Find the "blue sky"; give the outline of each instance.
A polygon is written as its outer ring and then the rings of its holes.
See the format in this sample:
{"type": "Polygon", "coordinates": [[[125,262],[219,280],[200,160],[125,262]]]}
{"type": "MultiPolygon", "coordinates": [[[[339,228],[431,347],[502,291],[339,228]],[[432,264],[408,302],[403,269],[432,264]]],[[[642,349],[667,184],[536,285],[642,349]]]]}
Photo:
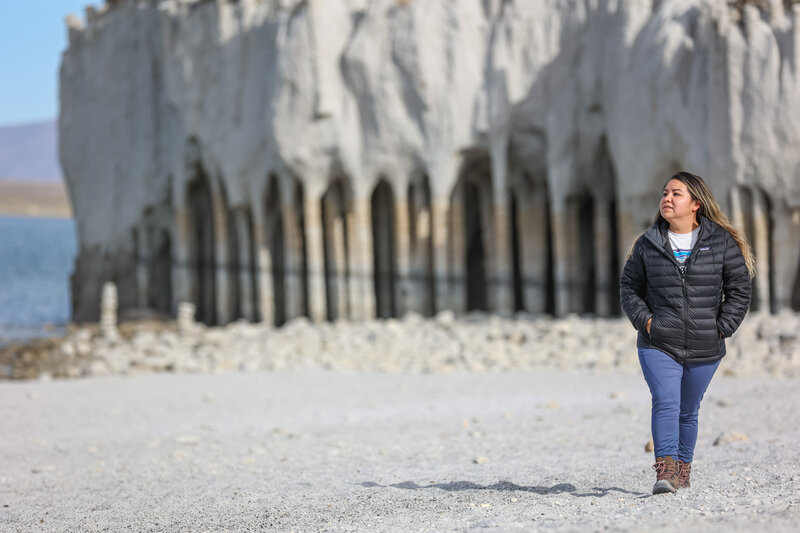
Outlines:
{"type": "Polygon", "coordinates": [[[0,18],[0,127],[54,119],[58,111],[58,71],[61,55],[67,44],[67,33],[64,19],[67,14],[74,14],[85,20],[84,5],[100,5],[103,0],[11,0],[2,2],[2,14],[0,18]]]}

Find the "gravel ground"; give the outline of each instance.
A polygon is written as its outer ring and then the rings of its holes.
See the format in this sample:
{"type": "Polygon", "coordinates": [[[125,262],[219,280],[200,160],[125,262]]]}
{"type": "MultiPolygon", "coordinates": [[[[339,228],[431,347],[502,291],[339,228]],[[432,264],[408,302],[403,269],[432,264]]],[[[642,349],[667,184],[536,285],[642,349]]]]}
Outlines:
{"type": "Polygon", "coordinates": [[[734,378],[720,375],[712,382],[703,404],[692,488],[673,495],[652,496],[652,454],[643,450],[649,436],[649,395],[642,377],[628,373],[546,369],[482,374],[414,375],[305,369],[274,372],[232,372],[216,375],[150,374],[61,381],[0,382],[0,401],[4,407],[0,448],[0,531],[427,531],[472,530],[509,531],[666,530],[795,531],[800,518],[800,400],[796,381],[762,377],[734,378]],[[713,445],[720,434],[741,433],[748,439],[713,445]]]}

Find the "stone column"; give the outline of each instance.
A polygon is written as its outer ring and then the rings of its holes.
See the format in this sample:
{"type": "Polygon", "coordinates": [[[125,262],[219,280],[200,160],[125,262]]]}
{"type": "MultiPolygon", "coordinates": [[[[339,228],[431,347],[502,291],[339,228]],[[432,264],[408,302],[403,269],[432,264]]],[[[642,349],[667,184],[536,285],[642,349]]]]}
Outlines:
{"type": "Polygon", "coordinates": [[[467,308],[467,275],[466,266],[467,256],[465,232],[464,207],[464,197],[463,182],[457,188],[449,205],[450,214],[447,226],[449,239],[448,246],[448,275],[449,287],[448,294],[449,308],[458,313],[465,313],[467,308]]]}
{"type": "Polygon", "coordinates": [[[229,263],[228,259],[229,251],[227,220],[227,208],[219,191],[211,190],[210,192],[212,201],[214,238],[213,263],[215,267],[216,311],[216,321],[218,325],[223,325],[230,321],[231,311],[229,276],[229,263]]]}
{"type": "Polygon", "coordinates": [[[617,254],[616,250],[611,250],[613,240],[611,235],[610,202],[596,198],[594,212],[595,274],[595,312],[597,316],[604,317],[610,316],[611,310],[612,289],[614,285],[612,279],[617,273],[611,273],[612,254],[617,254]]]}
{"type": "Polygon", "coordinates": [[[773,249],[772,266],[773,274],[771,278],[774,303],[776,310],[790,309],[794,305],[800,307],[800,208],[791,208],[783,202],[775,202],[773,215],[775,223],[773,230],[773,249]]]}
{"type": "Polygon", "coordinates": [[[746,230],[743,201],[740,186],[735,185],[730,189],[731,205],[731,221],[736,228],[743,232],[746,230]]]}
{"type": "Polygon", "coordinates": [[[754,237],[753,248],[758,262],[757,267],[758,274],[754,280],[757,287],[757,309],[768,314],[771,308],[770,295],[770,279],[771,275],[770,244],[771,237],[770,232],[769,212],[766,199],[762,191],[755,189],[753,193],[753,231],[754,237]]]}
{"type": "Polygon", "coordinates": [[[344,209],[344,198],[338,185],[334,185],[324,196],[324,233],[326,278],[325,282],[327,303],[328,319],[344,319],[349,317],[349,281],[348,248],[349,244],[347,237],[348,223],[344,209]]]}
{"type": "Polygon", "coordinates": [[[575,289],[578,284],[578,277],[575,272],[579,268],[580,258],[577,252],[578,223],[573,209],[568,208],[565,201],[555,204],[551,217],[551,224],[553,239],[555,298],[555,307],[556,315],[562,317],[569,313],[577,312],[580,308],[579,295],[575,289]]]}
{"type": "MultiPolygon", "coordinates": [[[[410,241],[409,248],[409,275],[408,290],[410,296],[408,300],[409,309],[427,316],[434,312],[434,283],[432,269],[433,262],[432,251],[431,207],[424,186],[420,184],[411,189],[413,196],[407,199],[407,208],[409,229],[408,236],[410,241]]],[[[444,234],[445,225],[441,229],[444,234]]]]}
{"type": "Polygon", "coordinates": [[[266,237],[264,227],[264,222],[260,210],[256,210],[257,215],[254,222],[253,234],[256,268],[257,288],[261,322],[268,325],[274,325],[275,321],[275,302],[272,271],[272,260],[270,251],[266,244],[266,237]]]}
{"type": "Polygon", "coordinates": [[[345,235],[347,230],[346,225],[346,215],[342,214],[331,219],[332,233],[330,242],[332,273],[331,293],[336,318],[343,319],[350,317],[350,311],[349,289],[353,282],[349,277],[347,250],[345,235]]]}
{"type": "Polygon", "coordinates": [[[148,297],[149,289],[148,258],[155,252],[150,249],[150,244],[148,241],[147,229],[143,224],[134,230],[136,258],[136,276],[137,298],[137,308],[144,309],[149,307],[148,297]]]}
{"type": "Polygon", "coordinates": [[[194,273],[189,265],[190,259],[190,239],[191,225],[187,206],[183,205],[175,207],[175,239],[172,248],[172,282],[173,292],[172,311],[177,310],[178,302],[192,302],[199,303],[196,296],[196,285],[197,281],[193,279],[194,273]]]}
{"type": "Polygon", "coordinates": [[[308,287],[309,312],[311,320],[315,322],[323,322],[326,318],[325,266],[321,204],[321,198],[309,192],[306,196],[304,205],[306,240],[308,287]]]}
{"type": "MultiPolygon", "coordinates": [[[[790,216],[778,218],[780,222],[778,229],[782,226],[780,245],[777,249],[776,258],[776,265],[781,265],[785,273],[785,277],[775,278],[781,280],[786,280],[786,283],[778,283],[776,289],[780,287],[785,297],[784,304],[781,309],[789,309],[800,310],[800,207],[794,207],[788,210],[786,204],[782,203],[784,210],[790,216]]],[[[800,5],[795,12],[800,17],[800,5]]]]}
{"type": "Polygon", "coordinates": [[[302,283],[300,270],[302,259],[302,237],[300,233],[301,229],[299,225],[299,215],[294,200],[284,203],[281,210],[285,239],[284,253],[285,291],[285,312],[287,321],[302,314],[302,283]]]}
{"type": "MultiPolygon", "coordinates": [[[[514,311],[511,239],[507,151],[508,141],[505,128],[501,128],[492,142],[490,163],[491,169],[492,223],[485,232],[486,239],[494,242],[486,242],[484,248],[487,252],[488,302],[489,310],[504,315],[511,315],[514,311]]],[[[498,80],[500,84],[497,88],[498,92],[492,94],[492,106],[498,106],[493,117],[493,122],[499,117],[504,117],[508,107],[505,90],[499,89],[505,86],[505,77],[501,76],[498,80]]]]}
{"type": "Polygon", "coordinates": [[[523,191],[518,197],[520,207],[517,212],[517,222],[519,230],[521,248],[523,289],[524,293],[523,297],[525,309],[529,312],[539,314],[546,313],[547,295],[547,277],[548,241],[547,198],[545,188],[534,188],[523,191]]]}
{"type": "Polygon", "coordinates": [[[509,222],[510,212],[508,201],[505,191],[501,192],[496,191],[494,197],[492,234],[487,230],[485,234],[487,238],[493,241],[486,243],[488,265],[489,289],[488,294],[489,310],[504,315],[512,315],[514,310],[514,301],[512,293],[512,286],[511,249],[510,245],[511,237],[511,230],[509,222]]]}
{"type": "Polygon", "coordinates": [[[763,310],[762,303],[762,288],[760,279],[767,275],[762,269],[757,242],[758,237],[758,233],[755,228],[755,222],[754,211],[756,202],[753,197],[750,191],[740,185],[734,185],[731,190],[731,221],[747,239],[750,245],[756,260],[756,276],[753,280],[753,299],[751,302],[750,309],[755,310],[763,310]]]}
{"type": "Polygon", "coordinates": [[[374,318],[376,316],[374,287],[373,248],[371,231],[370,200],[367,195],[356,194],[353,203],[353,208],[349,215],[348,234],[352,237],[349,241],[350,265],[350,317],[357,320],[374,318]]]}
{"type": "Polygon", "coordinates": [[[255,321],[253,275],[253,265],[254,259],[251,255],[251,251],[254,247],[252,240],[252,230],[250,226],[251,222],[247,210],[238,210],[234,212],[233,217],[239,244],[238,251],[239,273],[238,271],[240,293],[241,309],[242,317],[246,320],[251,321],[255,321]]]}
{"type": "Polygon", "coordinates": [[[410,234],[409,207],[408,188],[401,186],[396,192],[395,215],[395,235],[397,246],[396,252],[397,266],[397,277],[395,285],[395,295],[396,309],[398,316],[402,316],[409,311],[419,311],[417,303],[419,299],[419,288],[415,282],[415,272],[413,266],[412,252],[410,246],[411,238],[410,234]]]}
{"type": "Polygon", "coordinates": [[[434,304],[435,298],[435,288],[433,271],[432,233],[433,235],[430,204],[426,204],[417,214],[415,224],[417,248],[416,258],[417,270],[419,274],[420,300],[420,312],[425,315],[432,315],[435,310],[434,304]]]}
{"type": "Polygon", "coordinates": [[[450,203],[447,197],[433,198],[430,213],[430,225],[433,259],[433,285],[434,299],[431,309],[434,313],[446,309],[455,309],[450,297],[451,285],[448,269],[450,264],[450,247],[448,243],[449,233],[450,203]]]}

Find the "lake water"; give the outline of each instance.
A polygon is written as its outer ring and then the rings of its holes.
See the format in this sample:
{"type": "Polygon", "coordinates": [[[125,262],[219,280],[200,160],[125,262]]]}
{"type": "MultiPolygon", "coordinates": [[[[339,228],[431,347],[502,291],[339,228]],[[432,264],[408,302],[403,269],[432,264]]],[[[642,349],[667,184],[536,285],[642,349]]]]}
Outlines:
{"type": "Polygon", "coordinates": [[[0,344],[14,340],[58,333],[70,319],[70,280],[77,248],[74,221],[69,219],[17,217],[0,215],[0,344]]]}

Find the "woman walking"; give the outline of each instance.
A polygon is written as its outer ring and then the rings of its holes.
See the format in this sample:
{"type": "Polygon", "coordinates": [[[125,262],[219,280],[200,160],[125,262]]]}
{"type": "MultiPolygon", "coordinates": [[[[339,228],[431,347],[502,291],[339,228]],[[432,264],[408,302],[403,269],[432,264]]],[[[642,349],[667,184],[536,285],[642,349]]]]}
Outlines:
{"type": "Polygon", "coordinates": [[[733,334],[742,322],[750,302],[754,260],[746,239],[728,221],[702,178],[686,172],[678,172],[665,185],[658,213],[652,226],[634,242],[624,267],[620,282],[620,303],[638,333],[637,344],[640,365],[652,396],[651,429],[654,443],[656,479],[652,494],[674,492],[681,487],[688,487],[698,428],[698,408],[708,385],[726,351],[725,339],[733,334]]]}

